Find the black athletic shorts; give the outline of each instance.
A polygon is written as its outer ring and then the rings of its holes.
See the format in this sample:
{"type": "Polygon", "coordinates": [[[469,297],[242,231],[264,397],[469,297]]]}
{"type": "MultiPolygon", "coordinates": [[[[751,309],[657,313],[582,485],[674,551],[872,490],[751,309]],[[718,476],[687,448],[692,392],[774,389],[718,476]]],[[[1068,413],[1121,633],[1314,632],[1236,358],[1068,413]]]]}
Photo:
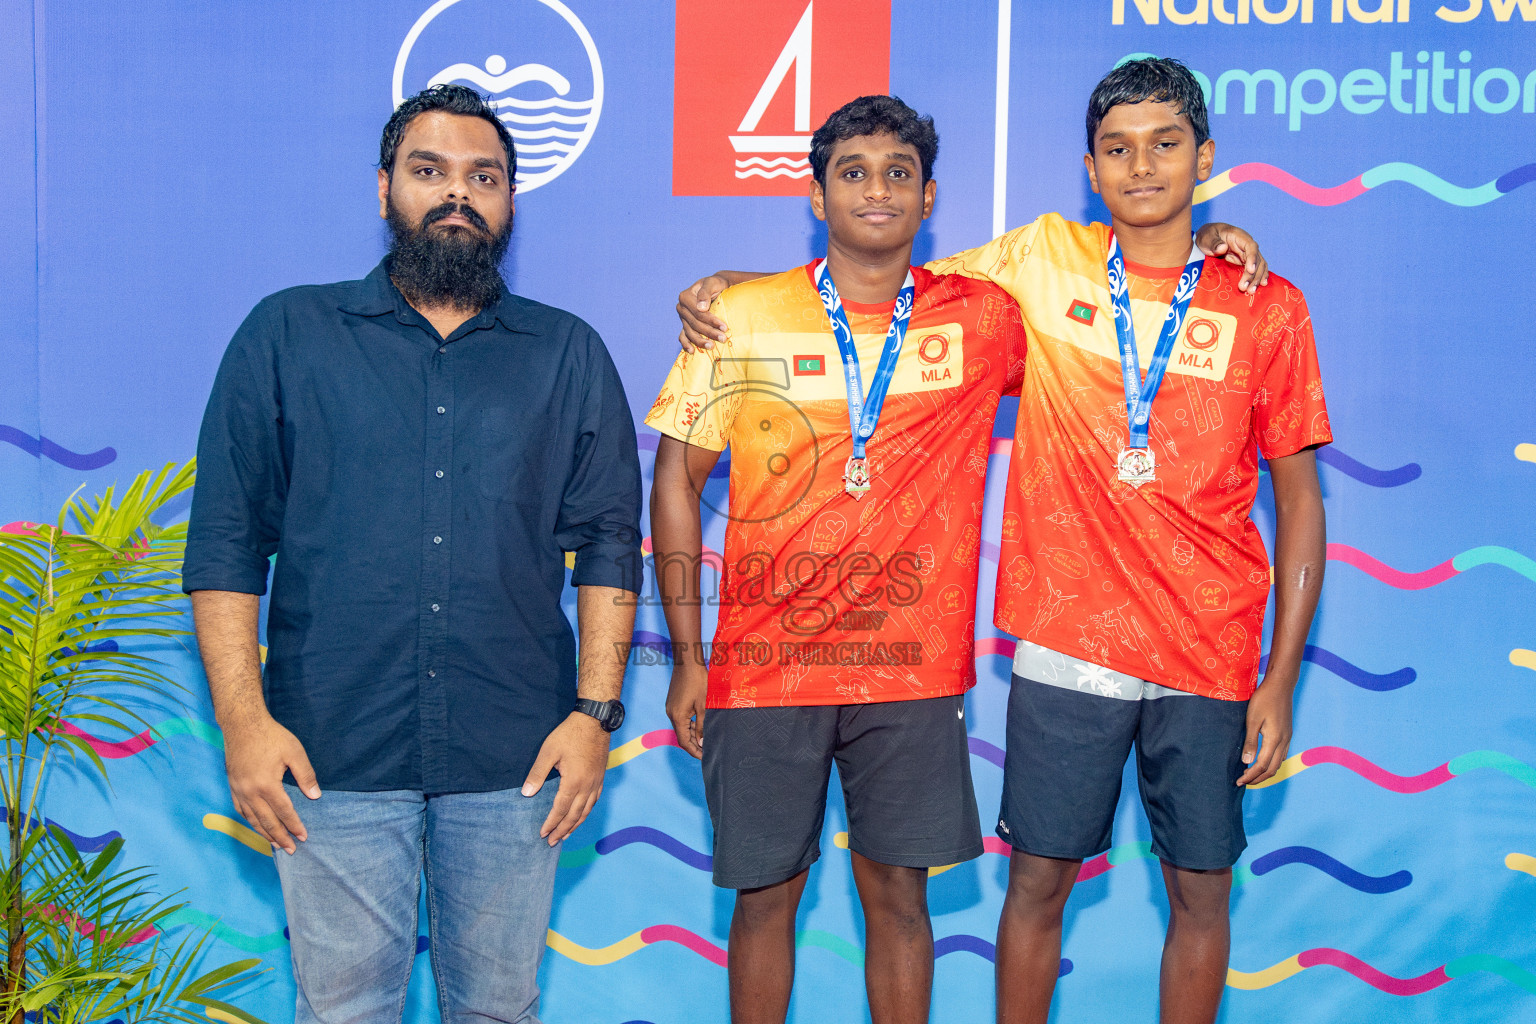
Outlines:
{"type": "Polygon", "coordinates": [[[963,695],[929,699],[848,705],[711,709],[704,718],[703,769],[707,802],[714,829],[713,883],[740,890],[774,885],[794,877],[818,858],[830,770],[835,759],[847,806],[850,848],[876,863],[925,869],[979,857],[983,849],[970,768],[963,695]]]}
{"type": "Polygon", "coordinates": [[[1233,865],[1247,845],[1242,818],[1243,788],[1234,784],[1244,770],[1240,754],[1246,733],[1246,701],[1228,701],[1153,687],[1156,698],[1125,699],[1013,675],[1008,707],[1003,797],[996,833],[1018,851],[1051,858],[1086,859],[1108,851],[1124,766],[1134,744],[1140,793],[1151,827],[1153,855],[1175,866],[1195,870],[1219,869],[1233,865]]]}

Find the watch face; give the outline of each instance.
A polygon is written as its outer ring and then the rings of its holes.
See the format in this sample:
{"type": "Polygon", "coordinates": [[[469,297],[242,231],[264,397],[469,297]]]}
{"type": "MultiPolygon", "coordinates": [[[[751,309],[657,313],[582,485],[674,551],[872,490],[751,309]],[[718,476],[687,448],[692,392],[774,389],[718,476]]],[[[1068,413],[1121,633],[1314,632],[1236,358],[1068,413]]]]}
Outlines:
{"type": "Polygon", "coordinates": [[[616,731],[622,724],[625,718],[625,709],[622,703],[616,700],[609,702],[606,716],[603,724],[606,730],[610,732],[616,731]]]}

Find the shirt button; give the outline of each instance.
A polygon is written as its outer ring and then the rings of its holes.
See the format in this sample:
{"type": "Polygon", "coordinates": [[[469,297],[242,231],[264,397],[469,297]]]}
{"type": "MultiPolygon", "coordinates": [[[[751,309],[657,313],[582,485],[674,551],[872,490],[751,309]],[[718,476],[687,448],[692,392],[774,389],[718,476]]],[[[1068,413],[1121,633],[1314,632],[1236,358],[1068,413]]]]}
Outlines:
{"type": "Polygon", "coordinates": [[[429,670],[427,674],[431,678],[435,678],[436,673],[435,670],[429,670]]]}
{"type": "Polygon", "coordinates": [[[444,471],[438,469],[435,473],[435,477],[441,479],[444,475],[444,471]]]}
{"type": "Polygon", "coordinates": [[[436,412],[440,415],[445,413],[446,411],[445,407],[440,405],[436,408],[436,412]]]}
{"type": "Polygon", "coordinates": [[[441,536],[434,536],[433,541],[434,544],[441,544],[442,540],[441,536]]]}
{"type": "Polygon", "coordinates": [[[431,609],[434,613],[439,611],[439,605],[435,603],[431,605],[431,609]]]}
{"type": "Polygon", "coordinates": [[[440,354],[446,353],[446,348],[445,346],[439,347],[438,352],[440,354]]]}

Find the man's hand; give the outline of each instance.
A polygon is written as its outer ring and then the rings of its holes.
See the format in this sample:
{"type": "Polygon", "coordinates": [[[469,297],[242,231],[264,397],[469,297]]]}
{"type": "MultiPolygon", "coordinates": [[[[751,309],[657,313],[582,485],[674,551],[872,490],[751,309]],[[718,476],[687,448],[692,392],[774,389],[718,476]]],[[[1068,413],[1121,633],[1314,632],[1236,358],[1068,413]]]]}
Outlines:
{"type": "Polygon", "coordinates": [[[570,835],[586,818],[601,794],[609,754],[610,736],[593,717],[580,712],[573,712],[544,741],[521,790],[524,797],[534,796],[541,790],[551,770],[558,769],[560,773],[557,794],[551,811],[541,826],[540,834],[553,847],[570,835]]]}
{"type": "Polygon", "coordinates": [[[1247,733],[1241,760],[1250,767],[1235,781],[1238,786],[1256,785],[1273,777],[1287,757],[1292,735],[1292,701],[1295,684],[1285,685],[1277,679],[1273,684],[1267,676],[1249,701],[1247,712],[1247,733]]]}
{"type": "Polygon", "coordinates": [[[295,841],[306,841],[307,833],[283,786],[284,770],[291,772],[299,788],[312,800],[322,797],[315,774],[303,746],[290,731],[267,715],[249,726],[225,731],[226,769],[235,808],[255,830],[275,846],[292,855],[296,849],[295,841]]]}
{"type": "Polygon", "coordinates": [[[666,712],[674,727],[679,745],[696,758],[702,759],[702,741],[707,685],[707,668],[685,660],[688,652],[674,654],[676,660],[666,703],[666,712]]]}
{"type": "Polygon", "coordinates": [[[701,279],[680,293],[676,309],[683,326],[679,336],[679,342],[684,351],[691,353],[700,348],[711,349],[715,340],[727,341],[726,324],[708,312],[712,303],[728,286],[728,282],[723,276],[716,274],[701,279]]]}
{"type": "Polygon", "coordinates": [[[1256,241],[1245,231],[1232,225],[1218,222],[1203,225],[1196,235],[1196,245],[1207,255],[1222,257],[1231,264],[1244,267],[1244,272],[1239,281],[1239,291],[1251,295],[1256,294],[1258,287],[1268,282],[1268,263],[1260,252],[1256,241]]]}

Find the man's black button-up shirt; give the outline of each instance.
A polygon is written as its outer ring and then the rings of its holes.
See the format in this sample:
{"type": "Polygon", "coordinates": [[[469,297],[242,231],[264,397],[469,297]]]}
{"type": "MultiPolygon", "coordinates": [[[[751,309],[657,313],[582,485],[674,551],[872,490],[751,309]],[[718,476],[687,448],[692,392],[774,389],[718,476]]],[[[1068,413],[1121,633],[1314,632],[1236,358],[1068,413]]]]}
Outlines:
{"type": "Polygon", "coordinates": [[[561,605],[567,550],[576,554],[572,583],[639,590],[640,477],[632,416],[620,380],[600,337],[576,316],[508,293],[444,339],[397,291],[381,264],[363,281],[289,289],[262,300],[235,334],[218,372],[198,441],[198,470],[183,577],[184,589],[264,593],[273,555],[264,688],[270,713],[303,743],[323,788],[346,790],[488,791],[521,786],[546,735],[572,711],[576,695],[576,644],[561,605]]]}

